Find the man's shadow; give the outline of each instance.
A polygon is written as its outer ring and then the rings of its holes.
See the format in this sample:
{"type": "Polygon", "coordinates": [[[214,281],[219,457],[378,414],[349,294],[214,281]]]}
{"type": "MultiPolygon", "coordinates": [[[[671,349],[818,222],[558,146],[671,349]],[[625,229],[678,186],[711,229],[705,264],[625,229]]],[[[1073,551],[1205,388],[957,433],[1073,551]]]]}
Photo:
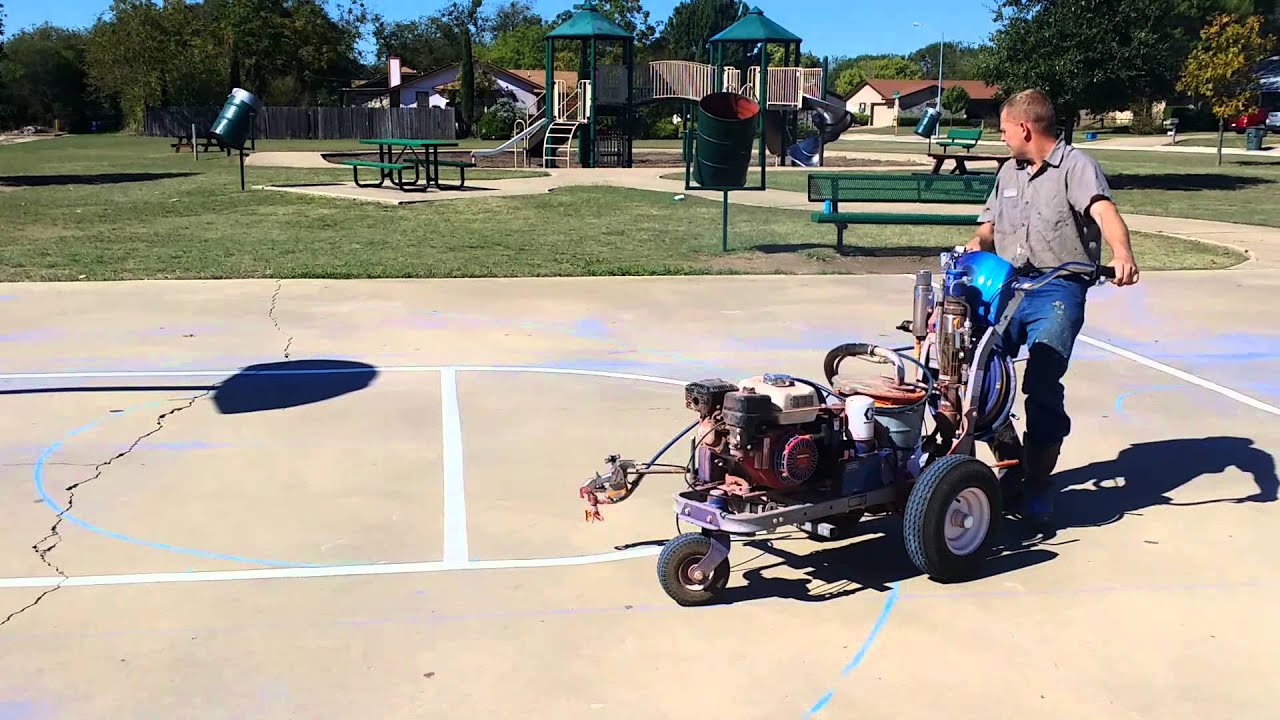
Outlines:
{"type": "Polygon", "coordinates": [[[1174,439],[1135,444],[1124,450],[1114,459],[1056,473],[1053,480],[1059,491],[1056,506],[1059,527],[1096,527],[1116,522],[1128,514],[1159,505],[1186,507],[1218,503],[1275,502],[1280,488],[1274,457],[1247,438],[1219,436],[1196,439],[1174,439]],[[1221,473],[1232,466],[1250,475],[1258,491],[1241,497],[1226,497],[1195,502],[1175,502],[1167,494],[1203,476],[1221,473]]]}

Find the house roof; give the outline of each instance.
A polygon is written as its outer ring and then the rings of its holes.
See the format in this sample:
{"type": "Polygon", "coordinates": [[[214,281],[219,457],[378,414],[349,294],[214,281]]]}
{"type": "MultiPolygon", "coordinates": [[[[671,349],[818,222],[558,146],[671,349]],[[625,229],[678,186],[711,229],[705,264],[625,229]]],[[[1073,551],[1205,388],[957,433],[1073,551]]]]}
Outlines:
{"type": "Polygon", "coordinates": [[[711,38],[709,42],[801,42],[801,38],[765,16],[758,7],[752,7],[743,18],[711,38]]]}
{"type": "MultiPolygon", "coordinates": [[[[539,68],[537,69],[508,69],[507,72],[513,75],[518,76],[532,84],[544,89],[545,79],[545,69],[539,68]]],[[[577,71],[565,70],[554,70],[553,80],[564,82],[568,86],[576,86],[579,79],[577,71]]]]}
{"type": "Polygon", "coordinates": [[[1261,92],[1280,92],[1280,54],[1269,58],[1261,62],[1258,67],[1258,72],[1261,88],[1261,92]]]}
{"type": "MultiPolygon", "coordinates": [[[[885,99],[891,99],[896,91],[901,96],[905,96],[938,86],[937,80],[913,80],[881,79],[871,78],[859,83],[850,94],[850,98],[864,87],[869,86],[885,99]]],[[[993,100],[999,91],[998,87],[989,85],[982,81],[966,80],[944,80],[942,82],[944,90],[956,86],[964,88],[972,100],[993,100]]]]}
{"type": "Polygon", "coordinates": [[[615,22],[599,12],[592,0],[588,0],[581,4],[569,19],[546,35],[547,38],[608,38],[634,40],[633,35],[615,22]]]}

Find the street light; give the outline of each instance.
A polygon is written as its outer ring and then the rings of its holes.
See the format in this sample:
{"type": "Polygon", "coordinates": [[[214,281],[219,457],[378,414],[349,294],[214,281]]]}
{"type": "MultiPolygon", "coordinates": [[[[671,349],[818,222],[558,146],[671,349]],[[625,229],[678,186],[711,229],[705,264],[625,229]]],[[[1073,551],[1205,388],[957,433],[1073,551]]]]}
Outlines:
{"type": "MultiPolygon", "coordinates": [[[[940,115],[942,111],[942,91],[943,69],[943,47],[945,43],[945,30],[940,33],[939,56],[938,83],[937,108],[940,115]]],[[[912,23],[914,27],[923,27],[923,24],[917,21],[912,23]]],[[[936,126],[934,136],[938,136],[940,129],[940,121],[937,128],[936,126]]]]}

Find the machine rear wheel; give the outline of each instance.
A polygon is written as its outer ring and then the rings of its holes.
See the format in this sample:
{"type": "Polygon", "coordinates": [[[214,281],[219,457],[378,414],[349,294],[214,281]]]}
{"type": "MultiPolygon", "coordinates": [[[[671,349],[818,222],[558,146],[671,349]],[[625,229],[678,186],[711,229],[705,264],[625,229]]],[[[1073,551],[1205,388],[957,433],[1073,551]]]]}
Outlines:
{"type": "Polygon", "coordinates": [[[943,582],[953,582],[971,577],[983,561],[994,539],[1002,510],[1002,494],[996,477],[987,465],[970,456],[954,455],[941,458],[927,467],[911,491],[904,516],[903,534],[907,552],[913,563],[932,579],[943,582]]]}
{"type": "Polygon", "coordinates": [[[659,555],[657,565],[658,581],[665,593],[681,606],[698,606],[710,603],[726,588],[729,577],[729,563],[727,559],[718,564],[708,580],[700,583],[691,578],[690,572],[711,551],[711,539],[699,533],[682,533],[668,542],[659,555]]]}

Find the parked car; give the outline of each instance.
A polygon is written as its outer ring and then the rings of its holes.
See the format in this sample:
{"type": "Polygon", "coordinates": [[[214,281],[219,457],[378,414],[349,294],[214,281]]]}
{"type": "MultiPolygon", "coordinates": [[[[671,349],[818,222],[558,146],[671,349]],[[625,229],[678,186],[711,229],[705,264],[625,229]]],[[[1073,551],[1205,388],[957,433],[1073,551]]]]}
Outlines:
{"type": "Polygon", "coordinates": [[[1264,126],[1267,122],[1268,114],[1267,110],[1259,110],[1252,113],[1240,115],[1229,124],[1229,128],[1233,130],[1238,134],[1243,134],[1248,128],[1264,126]]]}
{"type": "Polygon", "coordinates": [[[1280,111],[1271,111],[1266,115],[1265,125],[1268,130],[1274,132],[1280,132],[1280,111]]]}

